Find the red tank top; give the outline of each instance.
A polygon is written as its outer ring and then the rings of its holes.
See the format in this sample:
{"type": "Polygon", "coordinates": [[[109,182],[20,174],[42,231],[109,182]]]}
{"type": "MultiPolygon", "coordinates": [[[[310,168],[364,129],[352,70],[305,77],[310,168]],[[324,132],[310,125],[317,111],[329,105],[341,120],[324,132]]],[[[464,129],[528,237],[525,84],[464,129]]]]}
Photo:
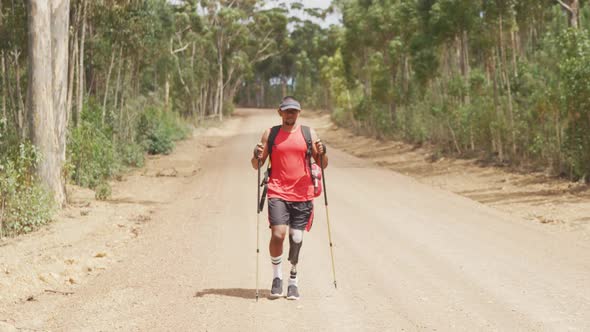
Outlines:
{"type": "Polygon", "coordinates": [[[276,137],[272,148],[271,161],[271,174],[268,185],[268,198],[279,198],[288,201],[311,201],[314,197],[314,189],[310,174],[309,165],[306,159],[307,145],[299,125],[291,133],[280,129],[276,137]]]}

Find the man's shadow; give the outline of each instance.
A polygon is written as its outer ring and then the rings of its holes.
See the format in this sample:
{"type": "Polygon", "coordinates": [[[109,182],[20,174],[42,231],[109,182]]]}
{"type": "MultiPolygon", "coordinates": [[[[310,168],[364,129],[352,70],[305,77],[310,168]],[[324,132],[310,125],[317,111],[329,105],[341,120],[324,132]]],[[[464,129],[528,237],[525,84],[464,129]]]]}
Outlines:
{"type": "MultiPolygon", "coordinates": [[[[197,291],[194,297],[198,298],[203,297],[207,295],[217,295],[224,296],[241,298],[246,299],[256,299],[256,289],[232,288],[227,288],[225,289],[206,289],[199,291],[197,291]]],[[[271,300],[276,298],[270,298],[270,291],[268,290],[259,289],[259,298],[265,298],[271,300]]]]}

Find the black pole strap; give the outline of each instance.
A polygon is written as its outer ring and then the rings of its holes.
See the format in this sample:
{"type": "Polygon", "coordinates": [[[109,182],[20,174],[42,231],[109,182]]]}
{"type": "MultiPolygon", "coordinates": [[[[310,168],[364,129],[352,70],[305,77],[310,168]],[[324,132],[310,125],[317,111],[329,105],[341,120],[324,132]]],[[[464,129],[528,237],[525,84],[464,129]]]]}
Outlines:
{"type": "Polygon", "coordinates": [[[264,180],[260,183],[259,184],[258,188],[259,192],[262,186],[263,188],[262,196],[259,195],[258,211],[261,212],[264,208],[264,206],[267,194],[268,188],[268,170],[265,174],[264,180]]]}

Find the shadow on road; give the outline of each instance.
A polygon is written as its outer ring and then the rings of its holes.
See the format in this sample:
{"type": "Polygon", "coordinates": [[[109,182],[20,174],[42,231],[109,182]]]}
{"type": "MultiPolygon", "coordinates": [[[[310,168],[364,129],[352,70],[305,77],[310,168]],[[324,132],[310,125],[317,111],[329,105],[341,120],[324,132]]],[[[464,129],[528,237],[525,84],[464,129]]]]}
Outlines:
{"type": "MultiPolygon", "coordinates": [[[[256,299],[256,289],[231,288],[226,289],[205,289],[201,291],[196,292],[195,297],[200,298],[198,297],[203,297],[207,295],[217,295],[233,297],[248,299],[256,299]]],[[[267,290],[259,290],[259,298],[265,298],[270,299],[270,292],[267,290]]]]}

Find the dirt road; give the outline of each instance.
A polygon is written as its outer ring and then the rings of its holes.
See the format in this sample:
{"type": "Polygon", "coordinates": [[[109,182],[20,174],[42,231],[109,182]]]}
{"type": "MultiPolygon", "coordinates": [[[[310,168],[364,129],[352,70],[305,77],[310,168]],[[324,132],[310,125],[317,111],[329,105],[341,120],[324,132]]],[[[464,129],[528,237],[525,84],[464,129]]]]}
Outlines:
{"type": "MultiPolygon", "coordinates": [[[[474,331],[478,330],[577,331],[590,330],[590,245],[569,233],[553,232],[539,224],[524,221],[466,198],[438,189],[331,148],[330,165],[326,173],[339,289],[333,288],[323,200],[316,200],[316,220],[310,233],[305,233],[299,269],[301,300],[267,299],[272,273],[266,248],[269,237],[264,216],[261,220],[260,276],[263,298],[254,302],[256,245],[255,185],[257,173],[249,167],[250,152],[264,128],[273,125],[278,119],[273,111],[241,110],[220,129],[211,129],[179,145],[174,155],[151,160],[147,167],[115,185],[113,200],[86,206],[81,192],[80,204],[63,213],[72,215],[48,229],[0,247],[0,302],[0,319],[5,329],[65,331],[298,331],[302,330],[347,331],[474,331]],[[81,223],[79,213],[87,218],[81,223]]],[[[314,119],[303,119],[304,123],[314,124],[314,119]]]]}

